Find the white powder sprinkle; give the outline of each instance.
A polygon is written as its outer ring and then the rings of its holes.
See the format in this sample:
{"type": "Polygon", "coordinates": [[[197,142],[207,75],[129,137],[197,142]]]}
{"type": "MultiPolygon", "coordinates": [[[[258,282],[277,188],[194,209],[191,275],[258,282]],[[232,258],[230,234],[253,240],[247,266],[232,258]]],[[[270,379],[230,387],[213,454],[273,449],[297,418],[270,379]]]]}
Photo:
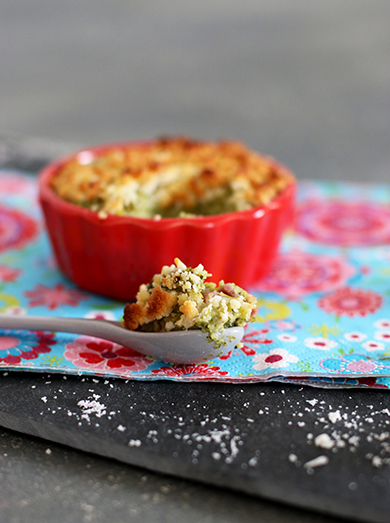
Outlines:
{"type": "Polygon", "coordinates": [[[88,400],[80,400],[77,404],[83,411],[81,418],[90,421],[90,414],[94,414],[96,417],[100,418],[106,414],[106,406],[103,404],[95,400],[91,400],[87,399],[88,400]]]}
{"type": "Polygon", "coordinates": [[[328,457],[324,455],[321,455],[309,461],[304,464],[304,468],[308,470],[308,469],[312,469],[318,467],[326,465],[330,462],[328,457]]]}
{"type": "Polygon", "coordinates": [[[139,439],[132,439],[128,442],[128,446],[133,447],[140,447],[142,443],[139,439]]]}
{"type": "Polygon", "coordinates": [[[380,468],[383,464],[383,460],[378,456],[374,456],[372,459],[372,465],[377,468],[380,468]]]}
{"type": "Polygon", "coordinates": [[[209,431],[209,434],[212,440],[219,444],[221,443],[222,439],[224,436],[228,436],[230,433],[229,429],[226,429],[222,431],[215,430],[211,431],[209,431]]]}
{"type": "Polygon", "coordinates": [[[328,434],[324,433],[315,437],[314,442],[316,446],[322,448],[326,449],[330,449],[334,447],[335,446],[335,442],[328,434]]]}
{"type": "Polygon", "coordinates": [[[374,434],[373,436],[376,440],[380,441],[384,441],[386,439],[390,437],[390,433],[388,432],[384,432],[380,434],[374,434]]]}
{"type": "Polygon", "coordinates": [[[355,435],[356,436],[352,436],[348,439],[348,443],[353,446],[356,447],[359,445],[360,437],[355,435]]]}
{"type": "Polygon", "coordinates": [[[231,454],[231,458],[234,459],[237,455],[239,452],[238,446],[237,445],[237,441],[241,439],[240,438],[239,436],[234,436],[230,442],[231,454]]]}
{"type": "Polygon", "coordinates": [[[336,410],[338,411],[328,413],[328,417],[331,423],[336,423],[336,422],[341,420],[342,419],[341,415],[340,410],[336,410]]]}

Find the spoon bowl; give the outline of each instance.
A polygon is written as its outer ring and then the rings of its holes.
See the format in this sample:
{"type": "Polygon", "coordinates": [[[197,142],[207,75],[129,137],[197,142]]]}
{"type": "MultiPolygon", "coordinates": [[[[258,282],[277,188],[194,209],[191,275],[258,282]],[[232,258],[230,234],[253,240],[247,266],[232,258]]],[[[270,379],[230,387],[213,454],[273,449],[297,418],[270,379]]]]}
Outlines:
{"type": "Polygon", "coordinates": [[[208,335],[200,330],[194,330],[163,332],[158,333],[134,331],[127,329],[119,322],[100,319],[70,318],[47,317],[41,316],[12,316],[0,314],[0,329],[33,330],[44,330],[58,332],[66,332],[91,336],[104,339],[132,349],[146,356],[151,356],[157,360],[175,364],[198,364],[222,356],[234,348],[241,340],[244,334],[244,327],[233,327],[225,329],[221,334],[217,342],[210,339],[208,335]]]}

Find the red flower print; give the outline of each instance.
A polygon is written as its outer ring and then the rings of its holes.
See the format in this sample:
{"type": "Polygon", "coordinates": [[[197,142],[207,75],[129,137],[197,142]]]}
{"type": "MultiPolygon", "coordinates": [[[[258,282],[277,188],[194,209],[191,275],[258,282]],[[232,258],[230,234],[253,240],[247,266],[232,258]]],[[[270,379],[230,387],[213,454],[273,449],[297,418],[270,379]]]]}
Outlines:
{"type": "Polygon", "coordinates": [[[357,380],[359,384],[360,385],[364,385],[368,387],[375,388],[382,388],[386,389],[389,387],[377,383],[377,378],[375,377],[369,377],[365,378],[358,378],[357,380]]]}
{"type": "Polygon", "coordinates": [[[20,275],[21,271],[20,269],[15,269],[11,267],[4,265],[0,265],[0,282],[6,283],[9,282],[14,282],[17,278],[20,275]]]}
{"type": "Polygon", "coordinates": [[[27,333],[18,331],[10,331],[6,330],[3,335],[0,336],[0,363],[12,365],[18,364],[23,360],[37,359],[40,354],[51,352],[51,347],[49,346],[56,344],[55,338],[55,334],[40,331],[27,333]]]}
{"type": "Polygon", "coordinates": [[[0,206],[0,252],[12,248],[16,249],[24,247],[26,243],[31,241],[38,235],[38,228],[37,224],[33,219],[19,211],[0,206]]]}
{"type": "Polygon", "coordinates": [[[325,312],[339,316],[347,316],[351,317],[358,316],[365,316],[375,312],[382,304],[382,296],[374,292],[363,289],[356,289],[347,287],[339,290],[334,293],[321,298],[318,303],[319,307],[325,311],[325,312]]]}
{"type": "Polygon", "coordinates": [[[45,353],[50,352],[51,348],[50,349],[50,345],[54,345],[58,342],[55,339],[55,334],[50,332],[47,332],[40,331],[36,332],[38,338],[37,340],[38,344],[34,347],[34,351],[40,354],[41,353],[45,353]]]}
{"type": "Polygon", "coordinates": [[[211,376],[223,376],[228,375],[228,371],[220,371],[220,367],[214,366],[210,366],[206,363],[196,365],[177,365],[170,367],[164,366],[156,370],[152,370],[152,373],[175,377],[181,377],[189,374],[193,374],[211,376]]]}
{"type": "Polygon", "coordinates": [[[267,353],[258,354],[253,358],[253,362],[255,362],[254,369],[260,371],[264,370],[270,367],[272,369],[278,369],[284,367],[288,367],[290,363],[297,363],[299,360],[299,358],[293,354],[290,354],[287,350],[280,348],[275,348],[277,349],[272,349],[267,353]]]}
{"type": "Polygon", "coordinates": [[[24,293],[26,297],[30,298],[29,306],[32,307],[42,305],[47,307],[48,309],[52,310],[62,305],[77,306],[82,299],[87,299],[86,295],[78,290],[65,288],[63,284],[58,284],[53,288],[40,284],[38,284],[33,291],[27,291],[24,293]]]}
{"type": "Polygon", "coordinates": [[[377,203],[363,202],[353,202],[337,200],[325,201],[316,199],[312,199],[305,202],[298,207],[296,222],[296,227],[299,232],[313,240],[321,243],[346,246],[361,245],[372,245],[390,242],[390,209],[377,203]]]}
{"type": "Polygon", "coordinates": [[[334,256],[319,255],[296,251],[279,256],[276,260],[267,276],[258,284],[256,289],[267,292],[273,292],[284,295],[289,299],[297,299],[302,296],[317,292],[328,292],[336,289],[344,285],[349,278],[354,274],[354,270],[342,257],[334,256]]]}
{"type": "Polygon", "coordinates": [[[64,356],[66,360],[71,361],[76,367],[87,369],[94,369],[97,371],[103,371],[107,372],[117,370],[119,375],[124,376],[132,372],[146,369],[154,361],[129,348],[114,343],[99,339],[90,337],[81,337],[66,346],[64,356]]]}
{"type": "MultiPolygon", "coordinates": [[[[254,343],[254,347],[260,344],[268,344],[273,343],[273,340],[266,338],[265,334],[269,333],[269,329],[262,329],[244,333],[242,340],[243,346],[239,349],[247,356],[252,356],[256,354],[256,350],[249,345],[254,343]]],[[[219,359],[224,360],[229,359],[233,353],[233,349],[226,354],[220,357],[219,359]]],[[[244,328],[247,329],[247,327],[244,328]]]]}

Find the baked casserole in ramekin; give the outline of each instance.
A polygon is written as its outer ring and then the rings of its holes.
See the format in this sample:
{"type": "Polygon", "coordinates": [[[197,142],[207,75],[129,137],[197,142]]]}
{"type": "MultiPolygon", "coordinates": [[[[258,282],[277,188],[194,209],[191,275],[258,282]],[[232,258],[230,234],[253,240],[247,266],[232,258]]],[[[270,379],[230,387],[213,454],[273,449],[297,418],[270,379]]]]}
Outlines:
{"type": "Polygon", "coordinates": [[[82,150],[69,157],[54,162],[44,168],[39,177],[39,196],[55,257],[62,272],[83,289],[119,300],[133,300],[140,286],[175,258],[179,258],[188,266],[194,267],[201,263],[212,273],[214,281],[223,280],[247,288],[259,281],[267,272],[276,253],[283,233],[292,222],[294,209],[295,179],[289,170],[273,159],[251,151],[239,142],[204,142],[181,138],[170,138],[146,142],[135,142],[105,145],[82,150]]]}

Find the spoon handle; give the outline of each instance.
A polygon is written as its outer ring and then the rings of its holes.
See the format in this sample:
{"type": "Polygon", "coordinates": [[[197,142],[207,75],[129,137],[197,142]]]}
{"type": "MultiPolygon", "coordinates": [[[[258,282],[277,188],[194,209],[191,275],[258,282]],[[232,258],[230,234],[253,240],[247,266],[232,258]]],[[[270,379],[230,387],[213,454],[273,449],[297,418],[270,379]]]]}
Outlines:
{"type": "Polygon", "coordinates": [[[116,331],[122,325],[118,322],[96,319],[74,318],[47,317],[43,316],[12,316],[0,314],[0,329],[33,330],[42,330],[73,333],[101,337],[108,339],[107,334],[111,331],[116,331]]]}

